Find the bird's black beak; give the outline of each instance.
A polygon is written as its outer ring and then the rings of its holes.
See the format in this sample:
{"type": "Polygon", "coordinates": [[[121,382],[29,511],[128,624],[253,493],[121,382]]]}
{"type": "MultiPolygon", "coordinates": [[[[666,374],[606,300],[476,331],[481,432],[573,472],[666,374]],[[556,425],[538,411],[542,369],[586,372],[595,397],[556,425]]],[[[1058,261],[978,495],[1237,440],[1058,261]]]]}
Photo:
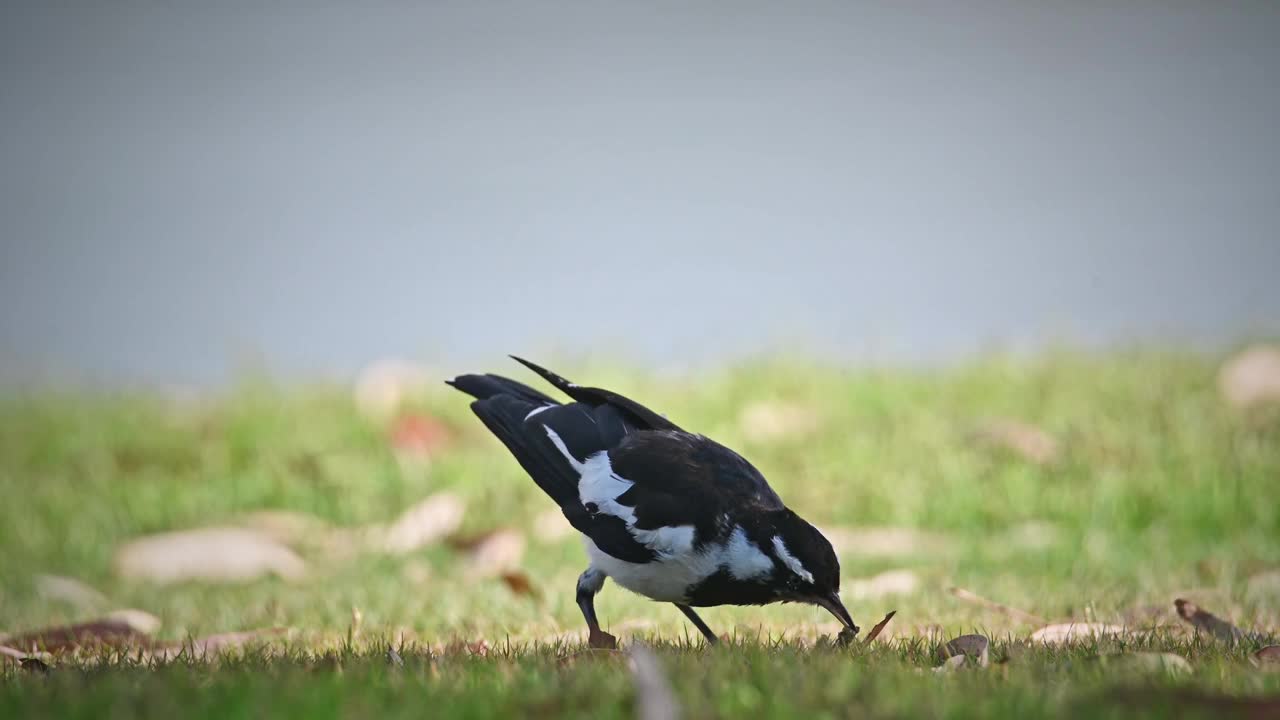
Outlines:
{"type": "Polygon", "coordinates": [[[845,629],[854,634],[858,633],[860,629],[852,620],[838,593],[833,592],[828,595],[821,595],[814,598],[813,602],[829,611],[844,625],[845,629]]]}

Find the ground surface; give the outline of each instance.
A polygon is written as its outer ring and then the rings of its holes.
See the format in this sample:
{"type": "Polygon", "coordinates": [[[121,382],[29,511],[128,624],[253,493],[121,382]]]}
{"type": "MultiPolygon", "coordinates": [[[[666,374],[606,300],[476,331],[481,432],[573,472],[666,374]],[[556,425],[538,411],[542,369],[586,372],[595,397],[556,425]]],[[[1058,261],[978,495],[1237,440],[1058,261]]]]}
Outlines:
{"type": "MultiPolygon", "coordinates": [[[[1219,396],[1216,360],[1161,352],[1092,357],[1062,354],[1018,362],[990,360],[947,371],[839,371],[805,363],[763,362],[692,378],[653,378],[595,366],[563,371],[574,379],[619,390],[737,449],[758,465],[793,508],[833,534],[842,559],[845,600],[865,632],[890,609],[898,613],[876,645],[837,649],[821,644],[835,629],[824,611],[797,606],[707,610],[704,619],[735,641],[709,651],[674,608],[654,604],[608,585],[597,602],[603,622],[625,642],[651,641],[688,716],[763,716],[815,711],[832,716],[941,717],[1116,714],[1202,707],[1186,693],[1280,694],[1280,675],[1249,661],[1280,629],[1280,424],[1276,412],[1233,412],[1219,396]],[[938,642],[969,631],[991,636],[990,666],[935,674],[938,642]],[[1024,642],[1042,624],[1067,620],[1123,625],[1125,635],[1045,647],[1024,642]],[[1249,633],[1234,646],[1199,634],[1174,613],[1174,598],[1189,599],[1249,633]],[[1015,609],[1010,612],[956,596],[955,586],[1015,609]],[[1186,665],[1144,654],[1174,652],[1186,665]]],[[[107,648],[46,655],[48,675],[0,663],[0,717],[252,716],[265,707],[296,717],[421,716],[425,713],[630,716],[637,700],[625,654],[581,653],[581,623],[571,589],[584,560],[581,548],[544,516],[551,505],[469,413],[464,397],[433,383],[391,418],[358,408],[346,388],[296,388],[249,380],[236,390],[211,397],[53,395],[7,399],[0,413],[0,633],[16,634],[135,607],[162,621],[147,643],[175,643],[226,631],[290,628],[213,660],[107,648]],[[293,549],[306,569],[240,582],[155,582],[126,576],[115,559],[124,543],[154,532],[231,525],[257,527],[293,549]],[[449,539],[397,554],[371,541],[417,503],[441,492],[454,494],[467,508],[449,539]],[[87,587],[70,589],[43,576],[74,579],[87,587]],[[494,530],[511,531],[482,551],[494,530]]],[[[509,362],[486,369],[529,378],[509,362]]]]}

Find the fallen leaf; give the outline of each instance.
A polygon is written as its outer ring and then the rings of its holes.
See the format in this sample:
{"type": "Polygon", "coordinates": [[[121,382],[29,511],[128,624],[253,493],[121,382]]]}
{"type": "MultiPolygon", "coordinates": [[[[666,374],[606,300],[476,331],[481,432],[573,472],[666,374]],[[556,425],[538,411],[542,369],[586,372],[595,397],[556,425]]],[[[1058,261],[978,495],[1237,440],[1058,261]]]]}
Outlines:
{"type": "Polygon", "coordinates": [[[534,599],[540,599],[541,594],[533,584],[531,580],[527,574],[521,571],[508,571],[501,574],[501,579],[514,594],[522,596],[528,596],[534,599]]]}
{"type": "Polygon", "coordinates": [[[948,658],[939,666],[933,668],[933,672],[938,673],[948,673],[962,666],[965,662],[966,656],[962,654],[958,654],[948,658]]]}
{"type": "Polygon", "coordinates": [[[25,671],[47,674],[51,671],[50,667],[40,659],[35,657],[25,657],[20,660],[20,665],[25,671]]]}
{"type": "Polygon", "coordinates": [[[1239,352],[1224,363],[1219,372],[1218,379],[1219,389],[1226,402],[1236,410],[1245,411],[1261,406],[1280,403],[1280,347],[1267,345],[1257,345],[1239,352]]]}
{"type": "Polygon", "coordinates": [[[1102,623],[1070,622],[1047,625],[1032,633],[1031,640],[1049,644],[1064,643],[1124,634],[1127,630],[1122,626],[1102,623]]]}
{"type": "Polygon", "coordinates": [[[121,619],[102,619],[67,625],[39,629],[3,638],[4,645],[28,653],[35,651],[59,652],[87,646],[126,647],[151,647],[153,643],[148,635],[137,630],[121,619]]]}
{"type": "Polygon", "coordinates": [[[896,610],[886,614],[882,620],[873,627],[864,640],[864,644],[869,645],[881,634],[896,614],[896,610]]]}
{"type": "Polygon", "coordinates": [[[1059,444],[1053,436],[1036,426],[1020,421],[1004,419],[987,422],[973,434],[974,439],[985,445],[1009,451],[1030,462],[1040,465],[1048,465],[1057,460],[1060,453],[1059,444]]]}
{"type": "Polygon", "coordinates": [[[1025,622],[1039,624],[1043,624],[1045,620],[1031,613],[999,603],[992,601],[963,588],[952,586],[948,592],[959,599],[985,607],[1019,619],[1025,622]]]}
{"type": "Polygon", "coordinates": [[[978,662],[979,666],[984,668],[989,665],[989,650],[990,642],[988,638],[979,634],[967,634],[955,638],[939,646],[935,654],[942,659],[954,657],[958,655],[973,657],[978,662]]]}
{"type": "Polygon", "coordinates": [[[1219,640],[1232,645],[1243,637],[1243,632],[1232,624],[1200,608],[1195,604],[1180,598],[1174,601],[1176,612],[1184,620],[1190,623],[1198,629],[1209,633],[1219,640]]]}
{"type": "Polygon", "coordinates": [[[27,656],[27,654],[16,649],[5,645],[0,645],[0,655],[14,661],[19,661],[27,656]]]}
{"type": "Polygon", "coordinates": [[[1253,658],[1257,664],[1280,664],[1280,645],[1270,645],[1260,649],[1253,654],[1253,658]]]}
{"type": "Polygon", "coordinates": [[[679,704],[658,658],[645,644],[636,642],[632,644],[628,653],[631,672],[636,693],[636,716],[641,720],[677,720],[681,713],[679,704]]]}
{"type": "Polygon", "coordinates": [[[54,575],[36,575],[35,586],[37,592],[43,599],[60,601],[68,603],[82,609],[99,609],[107,604],[108,600],[102,593],[82,582],[73,578],[54,575]]]}
{"type": "Polygon", "coordinates": [[[105,619],[121,621],[138,632],[149,635],[155,632],[161,627],[162,623],[159,618],[144,611],[135,609],[122,609],[108,613],[105,619]]]}
{"type": "Polygon", "coordinates": [[[116,552],[115,567],[123,577],[166,583],[194,580],[216,582],[243,582],[271,574],[287,579],[297,579],[305,573],[305,563],[294,551],[263,533],[243,528],[211,527],[148,536],[128,542],[116,552]]]}
{"type": "Polygon", "coordinates": [[[890,570],[866,579],[854,579],[847,581],[846,590],[843,594],[852,599],[865,600],[871,600],[893,595],[903,595],[912,593],[917,589],[920,583],[919,577],[913,572],[909,570],[890,570]]]}
{"type": "Polygon", "coordinates": [[[455,494],[442,492],[432,495],[403,513],[382,535],[380,545],[385,552],[403,554],[422,548],[455,532],[461,524],[465,510],[465,502],[455,494]]]}
{"type": "Polygon", "coordinates": [[[510,529],[502,529],[484,535],[469,548],[467,560],[467,574],[473,578],[493,577],[515,570],[519,565],[525,551],[525,539],[521,533],[510,529]]]}

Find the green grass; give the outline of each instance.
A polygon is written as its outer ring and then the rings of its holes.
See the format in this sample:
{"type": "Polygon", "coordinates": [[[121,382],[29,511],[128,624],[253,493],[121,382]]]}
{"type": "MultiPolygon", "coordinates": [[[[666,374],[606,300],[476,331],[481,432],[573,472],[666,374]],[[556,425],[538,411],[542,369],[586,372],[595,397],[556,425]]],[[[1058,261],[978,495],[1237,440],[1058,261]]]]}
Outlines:
{"type": "MultiPolygon", "coordinates": [[[[842,553],[845,583],[890,569],[910,569],[922,582],[911,594],[846,600],[864,630],[893,608],[892,641],[871,649],[803,649],[809,639],[831,630],[825,612],[798,606],[709,609],[703,616],[718,632],[735,633],[742,642],[710,651],[699,646],[679,612],[607,586],[597,603],[603,621],[623,638],[655,641],[688,716],[776,716],[802,713],[870,717],[1089,716],[1096,710],[1134,711],[1109,694],[1117,685],[1160,688],[1140,706],[1157,715],[1183,688],[1251,695],[1280,691],[1280,674],[1253,669],[1247,654],[1280,629],[1280,591],[1248,580],[1280,566],[1280,422],[1275,414],[1233,413],[1217,396],[1215,359],[1167,352],[1133,352],[1098,356],[1056,353],[1029,360],[989,359],[946,371],[842,370],[796,361],[760,361],[693,378],[661,379],[608,367],[564,368],[573,379],[617,389],[743,452],[796,510],[821,526],[912,528],[937,537],[934,546],[903,554],[842,553]],[[1161,629],[1132,643],[1178,653],[1193,664],[1187,676],[1125,669],[1108,654],[1128,649],[1112,645],[1006,652],[1035,625],[957,600],[945,591],[953,584],[1051,620],[1075,618],[1161,629]],[[972,442],[971,431],[990,418],[1011,418],[1036,425],[1058,438],[1061,456],[1047,467],[972,442]],[[928,671],[937,641],[974,629],[1000,639],[992,654],[1009,662],[940,676],[928,671]],[[799,405],[819,419],[812,431],[793,438],[753,439],[739,420],[744,408],[759,401],[799,405]],[[1230,649],[1187,634],[1171,610],[1176,596],[1186,597],[1262,636],[1230,649]],[[1029,523],[1051,530],[1037,544],[1019,540],[1029,523]]],[[[424,715],[628,716],[634,699],[625,663],[613,656],[564,662],[575,650],[555,638],[582,625],[571,590],[585,559],[575,539],[539,540],[533,531],[536,516],[551,505],[468,411],[464,397],[442,386],[412,400],[412,408],[441,418],[458,438],[426,471],[397,463],[384,423],[361,416],[345,388],[280,386],[258,379],[215,396],[182,400],[155,394],[47,394],[8,398],[0,411],[0,633],[83,619],[119,607],[139,607],[163,619],[162,640],[282,624],[296,629],[283,646],[210,663],[177,660],[158,667],[133,667],[126,658],[58,657],[49,677],[0,670],[0,717],[181,715],[188,717],[424,715]],[[441,544],[402,558],[372,554],[337,557],[314,547],[301,548],[311,570],[304,580],[158,587],[117,577],[111,559],[118,544],[144,533],[232,522],[250,511],[282,509],[311,514],[337,527],[388,522],[410,504],[443,489],[467,499],[466,533],[514,526],[530,538],[523,566],[541,592],[540,599],[515,594],[497,580],[469,580],[465,558],[441,544]],[[107,606],[86,608],[40,596],[34,577],[41,573],[77,577],[108,596],[107,606]],[[486,640],[495,651],[485,658],[443,649],[452,640],[486,640]],[[403,645],[404,668],[388,665],[382,646],[403,645]],[[353,608],[359,608],[364,623],[348,645],[353,608]]],[[[485,369],[529,377],[507,362],[485,369]]]]}

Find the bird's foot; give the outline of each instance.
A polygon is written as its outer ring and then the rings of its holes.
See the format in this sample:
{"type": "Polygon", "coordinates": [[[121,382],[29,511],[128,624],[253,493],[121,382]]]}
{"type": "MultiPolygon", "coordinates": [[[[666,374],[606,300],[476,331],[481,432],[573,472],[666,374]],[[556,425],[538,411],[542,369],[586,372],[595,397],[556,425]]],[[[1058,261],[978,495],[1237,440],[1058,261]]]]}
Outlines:
{"type": "Polygon", "coordinates": [[[610,634],[596,629],[592,629],[589,634],[588,647],[598,649],[602,649],[617,650],[617,641],[616,637],[610,634]]]}

